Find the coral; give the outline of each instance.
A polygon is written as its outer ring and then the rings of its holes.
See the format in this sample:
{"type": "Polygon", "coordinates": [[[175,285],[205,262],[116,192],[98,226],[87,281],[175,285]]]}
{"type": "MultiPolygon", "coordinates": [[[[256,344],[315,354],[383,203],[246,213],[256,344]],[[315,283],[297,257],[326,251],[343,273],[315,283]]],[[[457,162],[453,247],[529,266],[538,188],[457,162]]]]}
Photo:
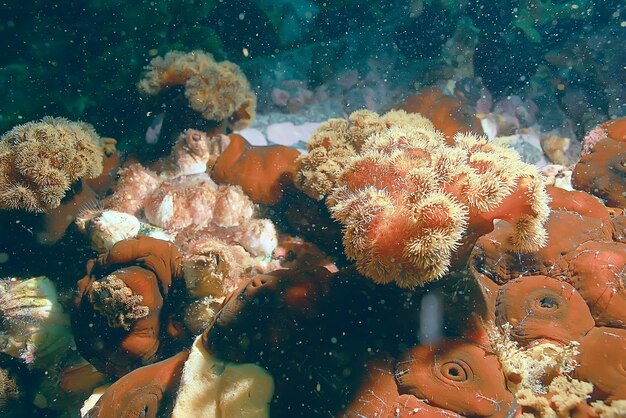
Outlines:
{"type": "Polygon", "coordinates": [[[398,383],[399,393],[412,395],[419,399],[426,399],[430,405],[452,411],[465,416],[496,417],[505,417],[513,400],[512,394],[506,389],[504,376],[497,357],[480,347],[469,342],[458,340],[445,340],[433,346],[421,345],[410,349],[398,360],[394,374],[398,383]]]}
{"type": "Polygon", "coordinates": [[[92,126],[81,122],[71,122],[62,118],[47,117],[38,122],[31,122],[15,127],[0,138],[0,209],[9,210],[25,210],[31,212],[46,212],[59,206],[69,187],[81,178],[95,178],[102,172],[103,153],[100,146],[100,140],[92,126]]]}
{"type": "Polygon", "coordinates": [[[229,137],[229,144],[216,161],[212,170],[212,176],[215,182],[241,186],[244,192],[253,202],[271,205],[278,203],[283,195],[283,190],[293,182],[296,168],[294,162],[300,154],[297,150],[282,145],[264,146],[251,146],[242,136],[232,133],[229,137]]]}
{"type": "MultiPolygon", "coordinates": [[[[129,331],[133,323],[137,320],[146,317],[151,312],[150,307],[141,305],[144,296],[134,294],[132,289],[128,287],[122,279],[114,274],[111,274],[100,280],[93,283],[90,296],[92,306],[94,310],[104,316],[107,320],[108,326],[114,328],[119,327],[129,331]]],[[[123,270],[119,270],[120,275],[128,274],[128,271],[123,270]]]]}
{"type": "Polygon", "coordinates": [[[436,129],[441,132],[447,137],[451,138],[458,133],[468,133],[466,132],[480,133],[480,122],[473,113],[471,109],[458,99],[444,95],[438,88],[427,88],[408,98],[396,107],[410,113],[418,113],[430,120],[436,129]]]}
{"type": "Polygon", "coordinates": [[[106,198],[103,204],[106,208],[138,216],[144,204],[145,199],[159,186],[160,180],[155,173],[139,164],[135,163],[123,169],[118,173],[119,179],[116,185],[114,194],[106,198]]]}
{"type": "Polygon", "coordinates": [[[20,393],[19,388],[15,380],[9,373],[6,369],[0,367],[0,413],[5,413],[9,410],[8,406],[11,402],[19,397],[20,393]]]}
{"type": "Polygon", "coordinates": [[[544,276],[530,276],[516,279],[508,282],[500,288],[497,298],[496,307],[496,324],[501,327],[508,322],[511,326],[510,334],[513,339],[524,346],[539,340],[547,340],[563,344],[567,344],[572,341],[579,341],[595,324],[588,307],[584,300],[574,287],[557,279],[544,276]]]}
{"type": "Polygon", "coordinates": [[[246,78],[237,65],[229,61],[216,62],[211,54],[198,50],[187,53],[179,51],[170,51],[163,57],[155,57],[146,68],[147,72],[139,84],[139,88],[144,94],[155,95],[166,89],[176,86],[184,86],[184,93],[191,107],[197,112],[201,113],[202,117],[208,120],[225,123],[234,129],[242,129],[250,125],[255,115],[256,103],[256,96],[252,91],[246,78]]]}
{"type": "Polygon", "coordinates": [[[367,110],[360,110],[352,113],[347,120],[341,119],[331,119],[319,126],[313,134],[307,144],[308,152],[297,159],[297,171],[295,179],[296,186],[306,194],[316,200],[320,200],[327,196],[336,185],[338,176],[345,167],[350,159],[360,153],[365,140],[372,135],[381,133],[394,126],[404,125],[419,126],[425,129],[433,129],[432,123],[418,114],[409,114],[404,111],[390,111],[382,116],[367,110]]]}
{"type": "Polygon", "coordinates": [[[600,130],[601,135],[594,134],[594,140],[590,139],[591,132],[586,139],[586,151],[574,168],[572,182],[575,188],[587,191],[592,194],[601,198],[610,206],[626,208],[626,142],[623,131],[626,124],[626,117],[608,122],[594,129],[600,130]]]}
{"type": "Polygon", "coordinates": [[[523,413],[520,417],[561,418],[566,418],[574,416],[594,416],[587,404],[586,400],[594,387],[586,382],[581,382],[574,379],[570,379],[565,376],[556,376],[548,386],[546,394],[538,394],[533,392],[529,389],[522,389],[517,392],[517,401],[522,408],[523,413]]]}
{"type": "Polygon", "coordinates": [[[198,336],[192,347],[188,360],[185,364],[179,389],[172,414],[172,418],[184,418],[192,416],[203,416],[219,418],[224,418],[236,416],[245,417],[269,417],[269,405],[274,393],[274,379],[266,370],[255,364],[238,364],[220,360],[207,351],[198,336]]]}
{"type": "Polygon", "coordinates": [[[141,416],[148,418],[156,418],[162,410],[161,405],[164,396],[173,396],[180,381],[183,366],[188,357],[188,352],[182,352],[172,357],[151,365],[142,367],[135,370],[118,380],[104,391],[93,408],[88,411],[84,416],[90,418],[117,418],[141,416]]]}
{"type": "Polygon", "coordinates": [[[509,149],[472,135],[457,135],[449,145],[441,134],[426,124],[397,126],[369,137],[361,148],[359,155],[350,159],[337,177],[337,184],[326,202],[331,215],[344,226],[344,249],[349,258],[354,259],[361,273],[379,283],[395,282],[402,287],[416,287],[443,276],[453,262],[460,262],[477,237],[492,230],[494,218],[510,221],[514,229],[507,239],[516,252],[535,251],[546,243],[546,235],[543,225],[549,213],[548,199],[542,179],[537,169],[520,161],[518,155],[509,149]]]}
{"type": "Polygon", "coordinates": [[[44,369],[56,364],[70,350],[75,346],[70,327],[70,318],[60,302],[54,283],[46,277],[41,276],[25,280],[4,280],[0,282],[0,316],[2,320],[2,325],[0,329],[0,351],[22,361],[31,368],[44,369]]]}
{"type": "Polygon", "coordinates": [[[580,341],[579,353],[575,360],[580,364],[573,372],[573,376],[577,379],[590,382],[594,387],[594,398],[605,399],[609,402],[626,399],[626,329],[598,327],[593,329],[580,341]]]}
{"type": "Polygon", "coordinates": [[[579,342],[571,342],[566,345],[545,342],[527,347],[522,349],[511,337],[512,325],[505,323],[500,328],[490,327],[488,334],[492,347],[499,360],[507,382],[508,389],[515,394],[526,389],[535,394],[541,394],[546,393],[546,377],[571,373],[577,365],[575,357],[578,353],[579,342]]]}

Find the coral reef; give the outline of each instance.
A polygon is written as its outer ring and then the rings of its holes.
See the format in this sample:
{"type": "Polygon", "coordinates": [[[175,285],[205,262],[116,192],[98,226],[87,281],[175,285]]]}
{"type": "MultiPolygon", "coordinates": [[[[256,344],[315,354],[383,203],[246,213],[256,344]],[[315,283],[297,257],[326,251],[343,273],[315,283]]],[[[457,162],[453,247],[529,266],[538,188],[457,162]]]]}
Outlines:
{"type": "Polygon", "coordinates": [[[382,115],[366,110],[362,110],[351,113],[347,120],[341,119],[331,119],[324,123],[314,132],[307,145],[308,152],[297,159],[297,171],[295,181],[296,186],[309,196],[317,200],[321,200],[329,194],[336,185],[338,176],[351,158],[360,153],[365,140],[370,136],[381,133],[392,127],[402,125],[412,125],[421,126],[425,129],[434,129],[433,125],[425,118],[417,114],[408,114],[404,111],[391,111],[382,115]]]}
{"type": "Polygon", "coordinates": [[[254,118],[256,106],[256,97],[244,75],[236,64],[228,61],[216,62],[212,54],[198,50],[187,53],[176,51],[170,51],[162,57],[155,57],[146,68],[147,72],[139,84],[139,88],[144,94],[155,95],[166,89],[178,86],[184,86],[184,94],[192,108],[206,119],[229,126],[233,129],[242,129],[249,125],[254,118]]]}
{"type": "Polygon", "coordinates": [[[103,152],[100,147],[100,139],[91,125],[79,122],[71,122],[62,118],[47,117],[38,122],[31,122],[15,127],[0,138],[0,209],[23,210],[31,212],[46,212],[59,206],[70,186],[82,178],[93,178],[99,176],[102,171],[103,152]]]}
{"type": "Polygon", "coordinates": [[[606,3],[527,0],[486,6],[477,2],[442,0],[388,1],[378,4],[364,0],[271,0],[187,2],[142,1],[124,8],[92,0],[79,9],[37,0],[19,5],[3,4],[11,17],[0,22],[8,47],[0,59],[0,89],[3,93],[0,127],[53,114],[85,119],[113,138],[99,138],[90,125],[54,118],[18,126],[0,138],[0,416],[109,417],[161,416],[384,417],[602,418],[626,416],[626,286],[626,225],[624,175],[624,7],[613,0],[606,3]]]}

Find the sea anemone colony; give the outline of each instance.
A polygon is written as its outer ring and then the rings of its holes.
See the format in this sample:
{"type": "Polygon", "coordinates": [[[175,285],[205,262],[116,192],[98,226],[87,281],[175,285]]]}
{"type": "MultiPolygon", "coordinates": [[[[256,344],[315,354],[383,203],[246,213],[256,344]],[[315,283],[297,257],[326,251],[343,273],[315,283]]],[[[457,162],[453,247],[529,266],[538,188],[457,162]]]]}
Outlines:
{"type": "MultiPolygon", "coordinates": [[[[492,106],[487,90],[468,81],[428,87],[403,102],[399,97],[382,111],[359,109],[317,123],[306,135],[284,127],[253,125],[258,99],[241,67],[200,50],[187,53],[174,50],[159,56],[155,50],[138,87],[145,96],[179,100],[211,124],[170,127],[177,133],[157,157],[115,150],[120,141],[99,137],[89,124],[50,117],[16,126],[0,138],[0,210],[12,230],[31,232],[33,242],[25,240],[20,258],[0,251],[0,264],[17,267],[0,281],[0,412],[100,418],[161,417],[483,417],[626,417],[626,156],[625,118],[615,118],[591,128],[582,141],[520,127],[538,112],[512,96],[492,106]],[[285,140],[267,142],[263,134],[285,140]]],[[[311,91],[302,84],[284,82],[263,105],[296,109],[321,104],[341,87],[345,95],[358,89],[372,107],[376,92],[368,82],[349,72],[325,90],[311,91]]],[[[534,40],[537,33],[525,14],[515,27],[534,40]]],[[[446,44],[452,63],[459,55],[455,45],[446,44]]],[[[413,13],[419,12],[426,2],[412,2],[413,13]]],[[[457,67],[453,73],[474,74],[457,67]]]]}

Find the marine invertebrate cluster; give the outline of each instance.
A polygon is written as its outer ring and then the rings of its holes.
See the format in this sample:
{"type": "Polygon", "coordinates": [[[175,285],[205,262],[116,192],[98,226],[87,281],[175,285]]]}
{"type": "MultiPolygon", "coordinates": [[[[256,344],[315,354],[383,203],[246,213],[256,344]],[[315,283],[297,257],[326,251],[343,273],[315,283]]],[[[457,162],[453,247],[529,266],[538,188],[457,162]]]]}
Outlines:
{"type": "Polygon", "coordinates": [[[433,125],[425,118],[418,114],[411,114],[404,111],[391,111],[382,115],[366,110],[360,110],[352,113],[347,119],[331,119],[321,125],[312,135],[307,145],[308,153],[301,156],[297,159],[297,171],[295,181],[296,186],[311,198],[318,200],[325,198],[336,186],[337,178],[346,165],[350,158],[361,152],[362,147],[369,136],[383,132],[392,127],[399,125],[416,125],[434,129],[433,125]]]}
{"type": "Polygon", "coordinates": [[[63,198],[72,184],[83,178],[95,178],[102,172],[103,153],[98,136],[91,125],[80,122],[72,122],[62,118],[47,117],[38,122],[31,122],[15,127],[0,138],[0,210],[25,210],[31,212],[46,212],[59,206],[63,198]]]}
{"type": "MultiPolygon", "coordinates": [[[[340,157],[333,189],[326,201],[330,214],[344,226],[344,248],[347,256],[355,260],[360,272],[380,283],[394,282],[403,287],[421,285],[444,275],[455,261],[460,259],[478,236],[491,230],[494,219],[502,219],[512,223],[513,231],[507,239],[516,252],[528,252],[540,248],[546,240],[543,224],[549,212],[544,184],[537,169],[521,162],[515,151],[473,135],[459,135],[448,141],[428,123],[418,118],[410,118],[404,112],[388,114],[389,119],[401,116],[405,120],[386,130],[376,114],[368,116],[375,122],[369,131],[374,133],[359,139],[353,138],[351,143],[361,143],[359,154],[340,157]]],[[[320,128],[320,133],[337,130],[344,123],[332,121],[320,128]]],[[[324,156],[329,164],[336,163],[329,152],[324,156]]],[[[349,152],[344,138],[339,148],[349,152]]],[[[329,182],[327,177],[322,182],[325,191],[329,182]]],[[[349,131],[344,130],[343,135],[350,137],[349,131]]],[[[315,157],[309,157],[307,163],[313,162],[315,157]]],[[[315,143],[311,151],[318,149],[315,143]]]]}
{"type": "Polygon", "coordinates": [[[139,84],[139,89],[146,94],[155,95],[163,90],[177,86],[184,86],[184,94],[192,108],[201,114],[205,119],[225,124],[233,129],[242,129],[251,124],[255,114],[256,104],[256,95],[252,91],[246,78],[237,65],[228,61],[216,62],[212,54],[197,50],[187,53],[176,51],[170,51],[163,57],[155,57],[146,68],[147,72],[139,84]]]}

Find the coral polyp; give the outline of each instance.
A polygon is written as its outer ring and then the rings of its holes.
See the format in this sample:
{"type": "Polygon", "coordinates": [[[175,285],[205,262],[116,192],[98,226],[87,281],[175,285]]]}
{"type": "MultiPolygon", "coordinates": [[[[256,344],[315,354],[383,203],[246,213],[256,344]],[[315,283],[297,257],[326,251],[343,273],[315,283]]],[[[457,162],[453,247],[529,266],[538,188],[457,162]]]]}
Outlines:
{"type": "Polygon", "coordinates": [[[463,260],[466,248],[479,236],[492,230],[494,219],[506,220],[513,225],[513,231],[508,238],[515,251],[527,252],[539,249],[546,243],[546,233],[543,225],[549,213],[548,198],[541,175],[536,168],[521,161],[517,153],[507,147],[472,134],[458,134],[450,141],[427,123],[399,112],[379,118],[398,121],[397,115],[404,116],[397,125],[387,128],[381,123],[364,139],[345,133],[353,144],[361,144],[359,153],[335,162],[342,166],[335,175],[334,185],[326,200],[330,213],[343,227],[345,253],[353,259],[361,273],[379,283],[396,282],[399,286],[411,288],[442,277],[453,264],[463,260]]]}

